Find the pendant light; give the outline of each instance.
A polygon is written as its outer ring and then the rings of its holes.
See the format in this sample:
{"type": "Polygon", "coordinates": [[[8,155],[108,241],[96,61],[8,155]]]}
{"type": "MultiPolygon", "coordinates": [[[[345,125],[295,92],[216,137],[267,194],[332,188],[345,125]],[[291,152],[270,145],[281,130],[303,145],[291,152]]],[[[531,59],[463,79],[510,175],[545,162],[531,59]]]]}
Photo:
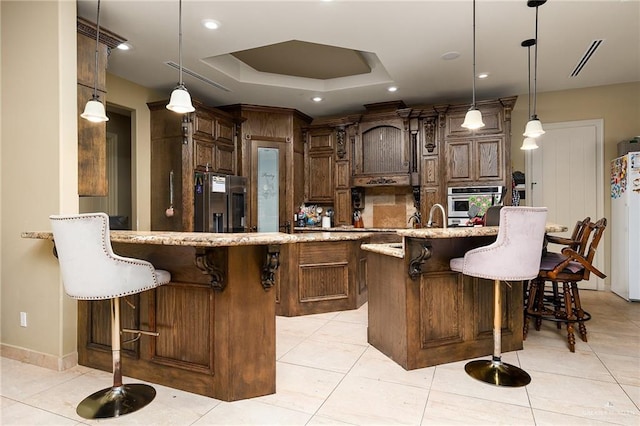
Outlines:
{"type": "MultiPolygon", "coordinates": [[[[526,39],[521,44],[522,47],[527,47],[528,63],[528,117],[532,116],[531,115],[531,61],[530,48],[536,43],[536,39],[526,39]]],[[[520,149],[523,150],[530,150],[539,148],[535,138],[530,137],[526,137],[520,149]]]]}
{"type": "Polygon", "coordinates": [[[190,95],[183,83],[182,74],[182,0],[179,0],[179,84],[173,91],[169,103],[166,108],[172,111],[182,114],[195,111],[195,109],[192,104],[190,95]]]}
{"type": "Polygon", "coordinates": [[[476,67],[476,44],[475,40],[476,4],[475,0],[473,0],[473,69],[472,92],[473,90],[472,99],[472,103],[470,108],[466,114],[462,127],[472,130],[480,128],[485,126],[482,120],[481,112],[476,108],[475,93],[476,67]]]}
{"type": "Polygon", "coordinates": [[[538,47],[539,43],[538,36],[538,7],[546,3],[546,0],[529,0],[526,5],[530,7],[535,7],[536,11],[535,28],[535,34],[534,73],[534,82],[533,105],[533,113],[530,117],[529,121],[526,125],[523,136],[527,137],[536,138],[545,133],[542,127],[542,125],[536,114],[537,98],[537,69],[538,47]]]}
{"type": "Polygon", "coordinates": [[[110,119],[106,116],[104,104],[99,99],[97,92],[98,68],[99,39],[100,33],[100,0],[98,0],[97,10],[96,35],[95,63],[94,76],[94,87],[92,99],[86,103],[84,111],[80,116],[85,119],[92,122],[105,122],[110,119]]]}

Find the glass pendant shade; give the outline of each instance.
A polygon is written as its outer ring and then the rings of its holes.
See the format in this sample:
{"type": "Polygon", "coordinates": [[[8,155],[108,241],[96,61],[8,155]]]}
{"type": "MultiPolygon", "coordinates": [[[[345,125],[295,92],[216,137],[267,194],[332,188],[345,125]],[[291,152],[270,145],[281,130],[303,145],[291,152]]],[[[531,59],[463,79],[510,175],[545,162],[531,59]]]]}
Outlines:
{"type": "Polygon", "coordinates": [[[94,97],[92,100],[88,101],[85,107],[84,111],[81,115],[81,117],[89,121],[94,122],[105,122],[110,119],[106,116],[104,104],[94,97]]]}
{"type": "Polygon", "coordinates": [[[480,128],[486,126],[482,120],[482,116],[480,111],[474,108],[468,110],[465,116],[465,120],[461,126],[471,130],[480,128]]]}
{"type": "Polygon", "coordinates": [[[529,137],[524,139],[523,143],[520,149],[523,150],[530,150],[537,149],[538,147],[537,143],[535,138],[529,138],[529,137]]]}
{"type": "Polygon", "coordinates": [[[196,111],[192,103],[190,95],[184,85],[178,85],[173,91],[171,95],[170,101],[166,108],[177,113],[186,113],[196,111]]]}
{"type": "Polygon", "coordinates": [[[543,129],[540,120],[536,116],[532,116],[530,121],[526,125],[525,131],[522,135],[528,138],[536,138],[540,136],[546,132],[543,129]]]}

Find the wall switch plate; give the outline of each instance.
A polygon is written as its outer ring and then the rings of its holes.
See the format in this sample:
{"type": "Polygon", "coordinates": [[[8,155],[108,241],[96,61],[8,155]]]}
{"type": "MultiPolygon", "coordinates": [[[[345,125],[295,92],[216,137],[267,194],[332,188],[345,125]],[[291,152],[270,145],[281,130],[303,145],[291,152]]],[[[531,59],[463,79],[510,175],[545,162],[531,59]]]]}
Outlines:
{"type": "Polygon", "coordinates": [[[27,327],[27,313],[25,312],[20,312],[20,326],[23,327],[27,327]]]}

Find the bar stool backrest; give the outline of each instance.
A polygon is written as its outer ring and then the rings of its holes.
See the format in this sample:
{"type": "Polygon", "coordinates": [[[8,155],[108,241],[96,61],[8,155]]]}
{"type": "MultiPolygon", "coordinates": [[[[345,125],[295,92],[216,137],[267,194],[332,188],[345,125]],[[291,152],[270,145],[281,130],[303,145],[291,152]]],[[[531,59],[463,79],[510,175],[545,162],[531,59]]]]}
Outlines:
{"type": "Polygon", "coordinates": [[[490,245],[470,250],[464,255],[463,274],[493,280],[510,281],[530,280],[538,275],[545,229],[547,213],[547,207],[515,207],[505,206],[500,211],[500,223],[496,241],[490,245]]]}
{"type": "Polygon", "coordinates": [[[147,261],[119,256],[114,253],[112,249],[108,224],[109,217],[104,213],[87,213],[71,215],[51,215],[50,219],[65,292],[74,299],[93,300],[109,299],[137,293],[157,287],[158,285],[154,266],[147,261]]]}
{"type": "MultiPolygon", "coordinates": [[[[590,223],[589,227],[591,231],[591,240],[586,251],[585,256],[586,261],[592,266],[598,245],[605,230],[607,225],[607,221],[606,218],[601,218],[595,223],[590,223]]],[[[590,276],[590,272],[589,268],[584,268],[583,280],[588,280],[590,276]]]]}

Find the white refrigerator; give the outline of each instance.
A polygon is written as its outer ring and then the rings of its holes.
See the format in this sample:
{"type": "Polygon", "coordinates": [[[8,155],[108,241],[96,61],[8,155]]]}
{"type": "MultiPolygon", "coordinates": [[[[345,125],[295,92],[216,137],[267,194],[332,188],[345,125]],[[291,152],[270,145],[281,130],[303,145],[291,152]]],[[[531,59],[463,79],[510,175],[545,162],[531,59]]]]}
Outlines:
{"type": "Polygon", "coordinates": [[[611,232],[611,290],[615,293],[627,300],[640,301],[640,152],[630,152],[611,161],[611,214],[609,225],[611,232]]]}

